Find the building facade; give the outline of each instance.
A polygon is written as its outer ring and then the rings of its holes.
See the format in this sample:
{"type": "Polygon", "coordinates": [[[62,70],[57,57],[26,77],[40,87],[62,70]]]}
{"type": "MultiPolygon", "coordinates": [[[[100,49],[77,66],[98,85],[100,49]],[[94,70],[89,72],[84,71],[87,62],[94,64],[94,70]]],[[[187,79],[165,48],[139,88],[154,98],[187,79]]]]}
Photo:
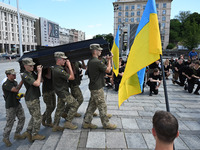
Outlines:
{"type": "MultiPolygon", "coordinates": [[[[121,31],[121,37],[123,33],[123,38],[129,39],[125,36],[129,34],[130,33],[126,33],[130,30],[128,28],[130,24],[139,24],[140,21],[147,2],[147,0],[115,0],[117,1],[113,3],[114,9],[114,35],[115,37],[117,30],[119,24],[121,31]]],[[[160,28],[162,47],[165,50],[169,42],[170,21],[171,9],[171,4],[172,0],[156,0],[156,3],[158,18],[160,28]]],[[[128,42],[126,41],[121,42],[126,44],[128,42]]],[[[120,48],[123,49],[123,47],[120,48]]]]}
{"type": "MultiPolygon", "coordinates": [[[[1,2],[0,3],[0,53],[8,53],[15,52],[19,53],[19,40],[18,21],[17,10],[16,8],[1,2]]],[[[35,23],[38,18],[38,17],[23,11],[20,11],[21,22],[22,42],[22,47],[23,51],[28,51],[33,50],[35,49],[37,44],[36,40],[35,29],[35,23]]]]}

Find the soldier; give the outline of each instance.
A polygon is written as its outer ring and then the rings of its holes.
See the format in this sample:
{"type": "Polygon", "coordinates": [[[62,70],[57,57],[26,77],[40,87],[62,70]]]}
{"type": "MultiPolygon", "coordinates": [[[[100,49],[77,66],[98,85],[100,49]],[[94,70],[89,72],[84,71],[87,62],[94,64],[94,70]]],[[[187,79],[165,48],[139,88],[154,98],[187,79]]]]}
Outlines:
{"type": "Polygon", "coordinates": [[[90,80],[89,87],[91,93],[91,97],[85,114],[83,124],[83,128],[87,129],[90,128],[94,129],[98,127],[97,126],[91,123],[93,116],[94,111],[98,108],[100,115],[101,121],[103,125],[103,128],[108,129],[115,129],[116,127],[116,125],[112,124],[109,123],[109,119],[107,115],[107,106],[105,102],[104,96],[104,92],[103,88],[105,84],[104,78],[105,72],[108,73],[111,71],[111,62],[112,56],[108,56],[107,59],[108,61],[107,66],[100,60],[97,58],[100,56],[103,49],[101,48],[99,44],[91,44],[90,47],[92,53],[92,57],[88,62],[88,75],[90,80]]]}
{"type": "Polygon", "coordinates": [[[5,71],[6,77],[7,75],[7,80],[3,83],[2,88],[4,94],[4,98],[6,103],[5,105],[6,109],[6,121],[7,121],[6,125],[4,129],[3,138],[3,142],[7,145],[5,146],[10,147],[12,144],[9,139],[9,136],[13,126],[14,125],[15,117],[17,117],[19,121],[18,122],[15,133],[14,138],[15,140],[25,139],[25,135],[23,133],[21,136],[20,132],[22,131],[25,121],[24,109],[23,109],[21,104],[17,98],[16,98],[18,93],[22,86],[23,82],[21,80],[19,84],[18,85],[16,80],[15,82],[16,77],[16,73],[14,69],[8,69],[5,71]]]}
{"type": "MultiPolygon", "coordinates": [[[[79,105],[78,104],[78,109],[80,106],[83,102],[83,96],[81,90],[79,86],[81,82],[80,70],[79,69],[81,68],[86,69],[86,67],[84,63],[84,61],[82,61],[82,65],[80,62],[77,61],[72,63],[72,68],[74,75],[75,79],[74,80],[70,80],[69,83],[69,88],[70,86],[72,96],[76,99],[79,105]]],[[[67,116],[67,112],[68,114],[69,108],[70,108],[68,104],[67,104],[65,109],[65,113],[62,115],[65,119],[67,116]]],[[[76,117],[81,117],[81,114],[80,113],[76,113],[75,116],[76,117]]]]}
{"type": "Polygon", "coordinates": [[[53,127],[52,131],[54,132],[58,131],[62,131],[65,129],[63,128],[73,129],[77,129],[77,126],[71,123],[77,111],[79,105],[77,101],[75,99],[69,92],[68,84],[68,80],[74,80],[74,74],[72,70],[70,61],[69,61],[63,52],[55,52],[54,55],[56,61],[56,65],[54,67],[52,71],[53,79],[53,85],[55,92],[56,93],[58,97],[57,108],[55,114],[53,127]],[[66,101],[69,107],[70,107],[66,118],[67,118],[67,121],[65,123],[64,128],[59,126],[60,118],[65,108],[65,103],[66,101]],[[66,67],[68,67],[69,73],[69,74],[66,72],[64,66],[66,62],[66,67]]]}
{"type": "Polygon", "coordinates": [[[24,64],[25,71],[22,76],[22,79],[26,89],[25,97],[25,101],[28,109],[31,116],[31,118],[28,125],[26,133],[26,136],[30,142],[33,142],[35,140],[42,140],[46,137],[37,133],[39,132],[42,119],[40,108],[40,102],[39,97],[41,96],[40,92],[40,88],[39,88],[41,81],[42,70],[42,66],[40,65],[37,66],[37,76],[34,71],[33,73],[35,64],[32,59],[33,58],[23,58],[22,60],[23,66],[24,64]]]}
{"type": "Polygon", "coordinates": [[[42,125],[45,126],[49,127],[53,127],[51,115],[55,108],[56,104],[56,97],[55,93],[53,89],[52,80],[51,68],[48,68],[44,69],[42,74],[43,78],[42,90],[44,103],[46,104],[46,109],[43,115],[42,116],[42,125]]]}

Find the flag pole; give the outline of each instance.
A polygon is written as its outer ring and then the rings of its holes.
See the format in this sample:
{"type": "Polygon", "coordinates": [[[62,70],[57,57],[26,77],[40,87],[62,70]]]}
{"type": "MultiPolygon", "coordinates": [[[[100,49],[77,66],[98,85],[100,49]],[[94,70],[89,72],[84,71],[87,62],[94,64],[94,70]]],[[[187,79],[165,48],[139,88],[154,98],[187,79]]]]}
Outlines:
{"type": "MultiPolygon", "coordinates": [[[[166,108],[167,112],[170,112],[170,109],[169,104],[167,91],[166,82],[164,68],[163,62],[162,55],[160,55],[161,62],[161,66],[163,78],[163,83],[165,98],[166,108]]],[[[175,150],[175,146],[173,143],[173,150],[175,150]]]]}
{"type": "Polygon", "coordinates": [[[164,67],[163,62],[162,55],[160,55],[161,62],[161,66],[163,79],[163,84],[165,97],[166,107],[167,112],[170,112],[170,109],[169,104],[167,91],[166,84],[165,75],[164,71],[164,67]]]}

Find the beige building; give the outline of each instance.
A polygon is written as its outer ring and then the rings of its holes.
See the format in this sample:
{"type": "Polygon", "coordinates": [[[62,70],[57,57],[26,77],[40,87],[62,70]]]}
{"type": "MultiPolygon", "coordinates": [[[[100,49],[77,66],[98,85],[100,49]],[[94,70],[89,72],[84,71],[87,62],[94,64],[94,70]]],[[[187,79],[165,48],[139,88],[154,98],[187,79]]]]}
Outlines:
{"type": "MultiPolygon", "coordinates": [[[[11,6],[4,3],[0,2],[0,53],[11,53],[11,51],[17,51],[19,54],[19,38],[18,25],[17,8],[11,6]]],[[[23,51],[28,51],[36,49],[36,45],[37,45],[36,41],[35,30],[35,24],[37,17],[29,13],[22,11],[20,11],[21,20],[21,24],[22,30],[21,28],[22,36],[22,45],[23,51]]]]}
{"type": "MultiPolygon", "coordinates": [[[[147,2],[147,0],[115,0],[117,1],[113,3],[114,9],[114,35],[115,37],[117,30],[119,24],[123,35],[123,39],[129,39],[125,36],[128,36],[128,28],[130,24],[139,24],[140,21],[147,2]]],[[[164,48],[165,50],[169,42],[170,19],[171,11],[171,4],[172,0],[156,0],[156,3],[158,18],[160,29],[162,45],[163,50],[164,48]]],[[[123,40],[122,44],[123,42],[126,46],[126,40],[123,40]]]]}

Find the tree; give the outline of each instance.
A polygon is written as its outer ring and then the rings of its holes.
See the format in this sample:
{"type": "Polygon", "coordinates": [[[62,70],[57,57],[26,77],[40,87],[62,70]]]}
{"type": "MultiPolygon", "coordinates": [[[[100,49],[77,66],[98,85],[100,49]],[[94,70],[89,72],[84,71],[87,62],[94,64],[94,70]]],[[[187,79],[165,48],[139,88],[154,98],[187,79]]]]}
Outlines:
{"type": "Polygon", "coordinates": [[[199,26],[195,20],[191,21],[193,22],[187,21],[185,22],[183,27],[182,34],[182,41],[183,45],[189,49],[190,50],[191,50],[196,47],[200,44],[200,24],[199,26]]]}
{"type": "Polygon", "coordinates": [[[196,11],[195,13],[189,15],[189,17],[185,20],[188,21],[193,22],[195,20],[199,26],[200,24],[200,13],[199,15],[196,11]]]}
{"type": "Polygon", "coordinates": [[[109,34],[101,34],[103,35],[99,34],[94,36],[93,39],[96,38],[103,37],[110,45],[112,47],[114,37],[113,36],[110,32],[109,34]]]}
{"type": "Polygon", "coordinates": [[[192,13],[189,11],[181,11],[180,10],[179,15],[175,16],[175,19],[177,19],[183,24],[190,15],[192,13]]]}
{"type": "Polygon", "coordinates": [[[181,32],[181,22],[177,19],[174,19],[170,20],[170,32],[169,43],[173,44],[174,45],[178,45],[176,44],[180,41],[181,37],[180,38],[181,32]]]}

